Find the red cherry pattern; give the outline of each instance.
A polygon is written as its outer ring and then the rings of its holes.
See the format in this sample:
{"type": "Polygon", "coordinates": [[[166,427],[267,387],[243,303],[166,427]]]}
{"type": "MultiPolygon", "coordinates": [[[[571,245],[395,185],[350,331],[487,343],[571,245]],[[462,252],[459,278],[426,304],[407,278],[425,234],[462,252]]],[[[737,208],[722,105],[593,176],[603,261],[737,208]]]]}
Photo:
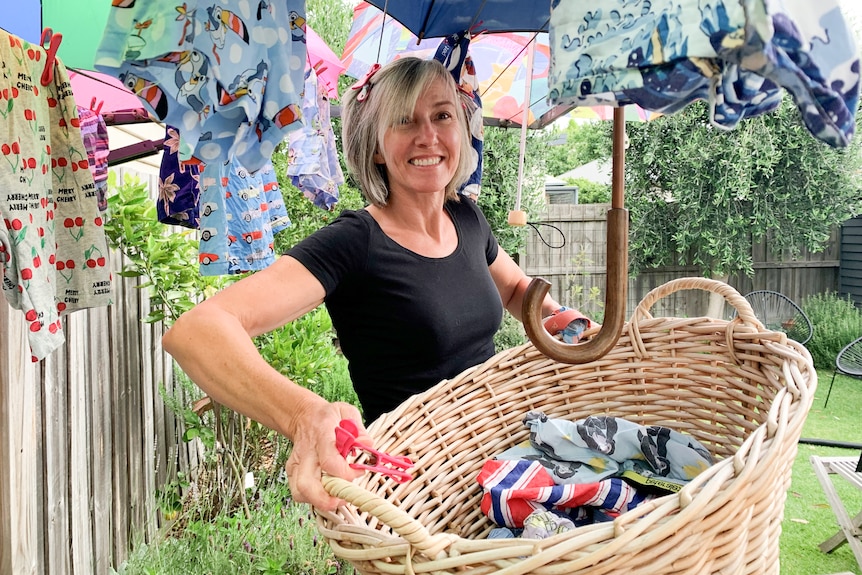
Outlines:
{"type": "MultiPolygon", "coordinates": [[[[16,286],[19,293],[23,293],[29,282],[41,276],[43,267],[51,267],[68,282],[77,268],[93,269],[107,266],[107,258],[94,243],[77,259],[56,257],[57,246],[53,239],[56,203],[47,197],[39,197],[39,206],[43,209],[2,219],[2,225],[9,231],[14,245],[19,244],[25,237],[35,239],[38,247],[32,247],[30,260],[18,263],[20,283],[16,286]]],[[[23,149],[19,140],[0,140],[0,153],[9,167],[1,168],[22,175],[22,184],[33,186],[34,178],[49,176],[49,170],[54,171],[54,177],[62,179],[66,169],[76,172],[90,169],[88,158],[79,151],[72,150],[72,157],[58,157],[52,154],[52,147],[46,143],[40,151],[23,149]]],[[[25,99],[31,96],[39,98],[41,86],[34,82],[25,91],[16,86],[8,86],[0,89],[0,118],[7,119],[12,113],[29,125],[35,134],[47,127],[47,115],[42,107],[29,105],[33,100],[25,99]]],[[[24,312],[29,330],[35,333],[47,330],[53,335],[62,329],[60,319],[48,323],[42,312],[31,309],[24,312]]],[[[54,128],[80,128],[80,119],[66,112],[67,100],[41,94],[49,109],[61,109],[65,117],[54,121],[54,128]]],[[[41,62],[43,52],[13,36],[8,36],[10,46],[32,62],[41,62]]],[[[85,216],[62,218],[63,226],[76,241],[84,236],[85,216]]],[[[0,262],[7,262],[13,257],[6,246],[0,245],[0,262]]],[[[100,228],[104,226],[104,219],[97,214],[88,224],[100,228]]],[[[56,302],[58,314],[68,310],[68,302],[56,302]]]]}

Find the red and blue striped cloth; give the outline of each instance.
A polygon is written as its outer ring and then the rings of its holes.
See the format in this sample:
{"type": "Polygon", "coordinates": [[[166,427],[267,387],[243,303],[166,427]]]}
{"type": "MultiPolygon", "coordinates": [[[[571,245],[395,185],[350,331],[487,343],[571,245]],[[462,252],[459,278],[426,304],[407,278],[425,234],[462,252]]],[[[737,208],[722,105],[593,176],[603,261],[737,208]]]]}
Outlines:
{"type": "Polygon", "coordinates": [[[561,511],[576,518],[574,511],[581,507],[597,508],[612,516],[625,512],[654,497],[639,491],[620,478],[609,478],[594,482],[574,484],[558,485],[540,462],[525,460],[488,460],[477,478],[484,491],[480,510],[498,525],[514,528],[523,528],[525,518],[537,510],[547,509],[561,511]]]}

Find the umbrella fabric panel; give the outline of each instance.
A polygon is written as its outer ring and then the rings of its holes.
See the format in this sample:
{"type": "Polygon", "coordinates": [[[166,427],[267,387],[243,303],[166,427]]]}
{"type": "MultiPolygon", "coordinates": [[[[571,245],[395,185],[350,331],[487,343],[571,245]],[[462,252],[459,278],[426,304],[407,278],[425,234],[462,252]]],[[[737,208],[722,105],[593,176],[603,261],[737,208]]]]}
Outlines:
{"type": "Polygon", "coordinates": [[[423,38],[442,37],[467,30],[494,32],[523,32],[548,31],[550,12],[550,0],[527,1],[499,0],[404,0],[400,1],[380,0],[372,0],[369,2],[381,10],[385,10],[417,36],[423,38]]]}
{"type": "Polygon", "coordinates": [[[67,67],[92,69],[100,37],[95,31],[100,31],[104,28],[111,5],[110,0],[9,0],[9,5],[0,15],[0,27],[21,38],[35,44],[39,43],[43,28],[50,27],[56,33],[62,34],[63,41],[58,52],[59,57],[67,67]]]}
{"type": "Polygon", "coordinates": [[[742,119],[773,110],[780,103],[782,86],[791,92],[812,135],[833,146],[846,146],[854,133],[859,84],[859,56],[836,1],[795,3],[779,6],[755,0],[756,10],[746,10],[737,2],[720,0],[705,8],[671,0],[653,3],[648,14],[633,11],[620,15],[615,2],[586,6],[581,0],[559,0],[552,11],[550,35],[553,54],[550,98],[552,102],[580,105],[612,104],[617,105],[637,104],[650,110],[673,114],[697,99],[710,102],[712,124],[724,128],[734,128],[742,119]]]}
{"type": "Polygon", "coordinates": [[[328,97],[334,99],[338,99],[338,80],[341,74],[345,72],[346,67],[340,59],[316,32],[306,25],[308,63],[315,73],[319,82],[325,87],[328,97]]]}
{"type": "Polygon", "coordinates": [[[417,52],[424,58],[428,58],[440,43],[439,39],[426,40],[419,42],[417,37],[400,23],[367,2],[359,2],[354,8],[353,20],[341,57],[346,73],[355,78],[362,78],[375,63],[384,63],[390,61],[400,54],[417,52]]]}
{"type": "Polygon", "coordinates": [[[142,104],[136,95],[131,92],[116,78],[107,74],[88,70],[69,71],[72,89],[75,100],[78,105],[94,109],[99,109],[100,113],[114,112],[122,110],[133,110],[142,108],[142,104]]]}
{"type": "MultiPolygon", "coordinates": [[[[535,128],[546,125],[570,109],[571,105],[553,106],[548,103],[548,74],[550,67],[549,37],[546,33],[489,33],[476,36],[470,41],[469,52],[475,68],[478,85],[477,91],[482,101],[484,121],[485,125],[521,125],[523,115],[526,83],[530,82],[528,125],[535,128]],[[532,73],[527,68],[528,46],[534,42],[532,73]]],[[[385,63],[402,56],[414,56],[431,59],[442,41],[436,38],[419,42],[414,34],[391,16],[364,2],[360,2],[354,10],[354,19],[342,56],[347,74],[358,78],[363,76],[374,63],[385,63]]]]}
{"type": "Polygon", "coordinates": [[[198,2],[192,11],[168,10],[169,2],[136,3],[128,8],[113,7],[97,56],[96,69],[115,75],[145,101],[147,109],[159,119],[177,127],[181,136],[180,157],[184,162],[194,157],[204,162],[226,161],[235,155],[250,172],[260,169],[287,133],[298,126],[300,95],[304,80],[306,45],[303,0],[292,0],[286,4],[260,4],[256,13],[246,14],[247,3],[238,0],[198,2]]]}

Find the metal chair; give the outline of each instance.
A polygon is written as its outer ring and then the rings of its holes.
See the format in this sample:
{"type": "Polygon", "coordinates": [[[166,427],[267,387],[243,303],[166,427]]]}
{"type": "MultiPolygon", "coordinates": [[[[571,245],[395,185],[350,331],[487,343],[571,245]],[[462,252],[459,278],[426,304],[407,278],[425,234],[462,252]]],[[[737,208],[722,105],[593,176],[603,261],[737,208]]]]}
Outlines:
{"type": "MultiPolygon", "coordinates": [[[[856,378],[862,378],[862,336],[847,345],[837,354],[835,362],[835,368],[824,405],[826,407],[836,375],[839,373],[856,378]]],[[[862,464],[862,458],[860,458],[860,464],[862,464]]]]}
{"type": "Polygon", "coordinates": [[[802,344],[808,343],[813,334],[813,327],[808,317],[796,303],[786,296],[778,292],[766,290],[757,290],[749,293],[744,296],[751,306],[755,315],[768,329],[785,333],[789,338],[802,344]]]}

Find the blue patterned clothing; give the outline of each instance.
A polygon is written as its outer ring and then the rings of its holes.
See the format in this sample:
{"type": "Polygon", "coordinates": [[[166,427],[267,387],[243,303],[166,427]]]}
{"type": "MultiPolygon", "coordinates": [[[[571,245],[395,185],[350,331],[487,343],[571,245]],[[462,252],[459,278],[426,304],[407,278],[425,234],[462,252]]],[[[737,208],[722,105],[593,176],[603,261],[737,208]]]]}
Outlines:
{"type": "Polygon", "coordinates": [[[305,2],[301,0],[247,2],[243,0],[190,0],[180,4],[171,0],[152,0],[145,2],[113,4],[95,62],[96,69],[116,76],[141,99],[145,107],[160,120],[177,127],[182,135],[178,154],[182,162],[194,157],[205,163],[218,164],[235,157],[252,173],[270,160],[273,151],[289,131],[299,127],[300,105],[306,59],[305,2]]]}
{"type": "Polygon", "coordinates": [[[291,179],[291,183],[301,191],[304,196],[320,208],[330,211],[339,198],[338,187],[345,182],[338,158],[334,133],[330,120],[329,100],[325,86],[320,85],[313,69],[309,68],[306,72],[305,93],[303,103],[302,128],[289,134],[289,144],[287,173],[291,179]]]}
{"type": "Polygon", "coordinates": [[[200,238],[199,253],[200,273],[207,276],[235,274],[265,269],[275,261],[273,246],[273,221],[278,231],[290,224],[280,195],[271,164],[265,166],[252,175],[237,159],[232,162],[206,165],[201,176],[200,215],[200,238]],[[270,214],[270,199],[274,199],[274,211],[270,214]]]}
{"type": "Polygon", "coordinates": [[[782,87],[791,93],[811,134],[832,146],[847,146],[854,133],[860,81],[859,55],[836,0],[788,0],[779,3],[762,0],[602,0],[586,3],[581,0],[553,0],[549,34],[552,56],[549,77],[551,103],[583,106],[636,104],[649,110],[672,114],[697,99],[709,101],[712,124],[724,128],[734,128],[741,119],[772,110],[780,103],[782,87]]]}
{"type": "Polygon", "coordinates": [[[524,418],[524,423],[530,430],[530,444],[511,447],[496,457],[501,460],[525,460],[538,461],[547,469],[556,484],[589,483],[613,477],[625,477],[641,485],[663,487],[665,491],[675,491],[714,463],[709,453],[695,438],[662,426],[643,426],[625,419],[606,416],[593,416],[577,421],[549,418],[542,412],[529,412],[524,418]]]}

